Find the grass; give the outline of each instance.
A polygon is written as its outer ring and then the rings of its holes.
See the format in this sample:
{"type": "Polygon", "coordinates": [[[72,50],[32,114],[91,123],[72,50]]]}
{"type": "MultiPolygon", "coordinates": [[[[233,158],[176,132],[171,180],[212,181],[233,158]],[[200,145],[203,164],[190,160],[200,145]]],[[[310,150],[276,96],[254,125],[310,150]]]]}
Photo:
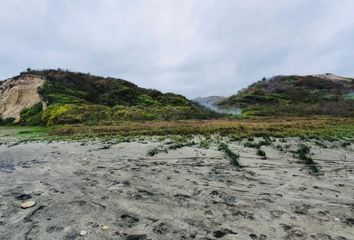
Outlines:
{"type": "Polygon", "coordinates": [[[206,139],[204,140],[203,140],[200,142],[198,147],[201,148],[205,149],[209,149],[211,144],[211,140],[206,139]]]}
{"type": "MultiPolygon", "coordinates": [[[[157,155],[158,153],[162,151],[162,150],[156,147],[151,149],[147,152],[147,155],[152,157],[153,156],[157,155]]],[[[166,149],[163,150],[166,151],[166,149]]]]}
{"type": "MultiPolygon", "coordinates": [[[[155,135],[185,135],[199,134],[204,135],[219,134],[225,136],[231,136],[241,138],[266,136],[281,137],[300,137],[325,139],[354,138],[354,118],[318,117],[268,118],[259,118],[233,119],[201,120],[154,121],[123,121],[108,125],[97,125],[93,126],[83,125],[60,125],[49,128],[49,134],[53,136],[69,136],[77,138],[88,137],[116,136],[119,135],[127,136],[148,135],[152,136],[155,135]]],[[[262,144],[266,145],[270,142],[266,141],[262,144]]]]}
{"type": "Polygon", "coordinates": [[[0,137],[6,137],[23,139],[32,140],[36,140],[47,139],[51,138],[48,134],[48,129],[44,127],[36,127],[10,126],[0,126],[0,137]]]}
{"type": "Polygon", "coordinates": [[[194,141],[188,141],[187,138],[183,137],[176,137],[172,140],[174,141],[170,141],[164,144],[162,144],[149,150],[147,153],[148,156],[154,156],[161,152],[169,153],[167,152],[170,150],[176,150],[185,147],[192,146],[196,145],[194,141]]]}
{"type": "Polygon", "coordinates": [[[250,141],[250,140],[244,143],[244,147],[255,148],[259,149],[259,148],[263,146],[267,146],[271,145],[271,141],[269,137],[266,137],[265,140],[262,140],[256,143],[252,141],[254,140],[250,141]]]}
{"type": "Polygon", "coordinates": [[[238,155],[240,154],[234,153],[234,152],[230,150],[228,145],[224,143],[221,143],[219,146],[219,151],[223,151],[229,158],[232,165],[239,167],[241,167],[241,165],[239,161],[240,156],[238,155]]]}
{"type": "Polygon", "coordinates": [[[265,151],[261,149],[257,149],[257,154],[256,152],[257,155],[262,157],[264,159],[268,158],[266,156],[266,155],[265,151]]]}
{"type": "MultiPolygon", "coordinates": [[[[260,145],[267,145],[271,144],[270,136],[279,138],[292,137],[301,137],[305,139],[312,138],[330,140],[342,139],[349,140],[354,138],[354,118],[320,117],[294,117],[280,118],[258,117],[256,118],[251,118],[204,120],[188,120],[166,121],[122,121],[107,125],[84,125],[80,124],[72,125],[58,125],[46,128],[36,127],[0,127],[1,132],[5,133],[10,129],[11,134],[21,137],[40,137],[48,139],[72,139],[76,140],[100,138],[103,139],[112,139],[126,137],[143,136],[166,136],[175,135],[188,136],[196,134],[208,137],[211,135],[216,134],[223,136],[230,136],[232,140],[238,141],[244,138],[248,138],[250,143],[254,138],[263,136],[263,140],[253,146],[256,148],[260,145]]],[[[201,147],[207,147],[208,143],[204,142],[201,147]]]]}
{"type": "Polygon", "coordinates": [[[304,144],[300,144],[298,149],[296,153],[298,154],[299,158],[299,159],[303,160],[305,164],[309,167],[310,171],[314,174],[318,174],[319,173],[319,169],[318,169],[317,165],[310,156],[307,156],[311,153],[310,148],[310,147],[304,144]]]}

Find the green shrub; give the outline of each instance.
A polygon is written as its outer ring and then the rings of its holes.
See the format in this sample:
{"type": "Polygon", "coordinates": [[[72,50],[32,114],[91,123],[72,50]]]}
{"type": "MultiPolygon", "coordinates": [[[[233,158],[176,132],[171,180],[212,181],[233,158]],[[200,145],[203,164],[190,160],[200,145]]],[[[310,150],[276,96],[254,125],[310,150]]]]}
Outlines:
{"type": "Polygon", "coordinates": [[[232,165],[239,167],[241,167],[240,163],[239,162],[239,158],[240,158],[239,154],[232,152],[229,148],[227,144],[223,143],[222,142],[219,146],[219,151],[223,151],[229,158],[232,165]]]}
{"type": "Polygon", "coordinates": [[[263,157],[261,158],[266,159],[266,155],[265,151],[261,149],[257,149],[257,155],[263,157]]]}
{"type": "Polygon", "coordinates": [[[318,169],[316,164],[310,156],[307,155],[310,154],[310,147],[304,144],[302,144],[299,147],[298,151],[297,149],[297,153],[299,157],[299,159],[303,160],[306,165],[308,165],[309,168],[311,172],[315,174],[319,173],[319,169],[318,169]]]}
{"type": "Polygon", "coordinates": [[[43,108],[43,104],[40,102],[34,105],[30,108],[23,110],[20,115],[20,124],[23,125],[29,125],[33,126],[38,125],[43,125],[44,123],[43,119],[42,118],[43,108]]]}
{"type": "Polygon", "coordinates": [[[159,153],[159,149],[157,148],[154,148],[150,149],[147,153],[147,155],[152,157],[153,156],[154,156],[159,153]]]}
{"type": "Polygon", "coordinates": [[[199,148],[208,149],[210,148],[211,142],[210,140],[202,140],[199,144],[199,148]]]}
{"type": "Polygon", "coordinates": [[[10,118],[6,118],[4,119],[0,118],[0,125],[7,126],[15,124],[15,120],[17,119],[11,117],[10,118]]]}

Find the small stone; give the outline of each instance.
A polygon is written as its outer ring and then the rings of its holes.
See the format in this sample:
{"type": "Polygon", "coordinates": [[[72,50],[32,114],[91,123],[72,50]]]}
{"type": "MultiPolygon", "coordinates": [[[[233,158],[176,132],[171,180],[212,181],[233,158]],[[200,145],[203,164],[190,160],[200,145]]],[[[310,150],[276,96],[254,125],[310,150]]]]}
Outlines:
{"type": "Polygon", "coordinates": [[[109,226],[105,225],[104,226],[103,224],[102,229],[105,230],[109,229],[109,226]]]}
{"type": "Polygon", "coordinates": [[[29,201],[25,202],[21,204],[21,208],[25,209],[30,208],[36,205],[35,201],[29,201]]]}
{"type": "Polygon", "coordinates": [[[234,196],[225,196],[224,199],[224,203],[229,206],[234,206],[236,199],[234,196]]]}
{"type": "Polygon", "coordinates": [[[16,198],[16,200],[21,200],[22,201],[31,199],[33,197],[29,194],[22,194],[18,195],[14,198],[16,198]]]}
{"type": "Polygon", "coordinates": [[[85,236],[87,233],[87,231],[83,230],[80,232],[80,236],[85,236]]]}

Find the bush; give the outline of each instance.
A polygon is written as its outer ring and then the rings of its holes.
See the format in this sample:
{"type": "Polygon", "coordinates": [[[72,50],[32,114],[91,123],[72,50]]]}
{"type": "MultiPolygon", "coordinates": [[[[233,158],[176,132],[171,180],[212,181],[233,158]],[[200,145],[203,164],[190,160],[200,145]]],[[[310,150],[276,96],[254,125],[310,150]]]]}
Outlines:
{"type": "Polygon", "coordinates": [[[43,106],[41,102],[32,106],[31,108],[23,110],[20,114],[20,124],[23,125],[30,125],[34,126],[35,125],[43,125],[44,123],[44,121],[42,119],[43,106]]]}
{"type": "Polygon", "coordinates": [[[0,125],[7,126],[12,125],[14,124],[16,119],[11,117],[10,118],[6,118],[4,119],[0,118],[0,125]]]}
{"type": "Polygon", "coordinates": [[[266,155],[265,151],[261,149],[257,149],[257,155],[263,157],[263,159],[266,159],[266,155]]]}
{"type": "Polygon", "coordinates": [[[239,158],[240,158],[239,154],[232,152],[229,148],[227,144],[223,143],[219,145],[219,151],[223,151],[229,158],[232,165],[239,167],[241,167],[240,163],[239,162],[239,158]]]}
{"type": "Polygon", "coordinates": [[[299,159],[303,160],[306,165],[308,165],[308,166],[311,171],[311,172],[316,174],[319,173],[319,169],[318,169],[316,164],[310,156],[307,155],[310,154],[310,147],[304,144],[301,144],[299,147],[298,151],[297,149],[297,154],[299,155],[299,159]]]}

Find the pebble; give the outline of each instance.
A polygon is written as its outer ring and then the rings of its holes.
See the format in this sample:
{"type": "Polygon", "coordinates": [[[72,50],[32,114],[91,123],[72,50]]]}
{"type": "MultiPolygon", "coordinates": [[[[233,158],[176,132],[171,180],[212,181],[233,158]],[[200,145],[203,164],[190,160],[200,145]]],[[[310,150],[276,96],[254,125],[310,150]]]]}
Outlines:
{"type": "Polygon", "coordinates": [[[83,230],[80,232],[80,236],[85,236],[87,233],[87,231],[83,230]]]}
{"type": "Polygon", "coordinates": [[[21,204],[21,208],[25,209],[30,208],[36,205],[35,201],[26,201],[28,202],[24,202],[21,204]]]}
{"type": "Polygon", "coordinates": [[[105,230],[109,229],[109,226],[105,225],[104,226],[103,224],[102,229],[105,230]]]}

